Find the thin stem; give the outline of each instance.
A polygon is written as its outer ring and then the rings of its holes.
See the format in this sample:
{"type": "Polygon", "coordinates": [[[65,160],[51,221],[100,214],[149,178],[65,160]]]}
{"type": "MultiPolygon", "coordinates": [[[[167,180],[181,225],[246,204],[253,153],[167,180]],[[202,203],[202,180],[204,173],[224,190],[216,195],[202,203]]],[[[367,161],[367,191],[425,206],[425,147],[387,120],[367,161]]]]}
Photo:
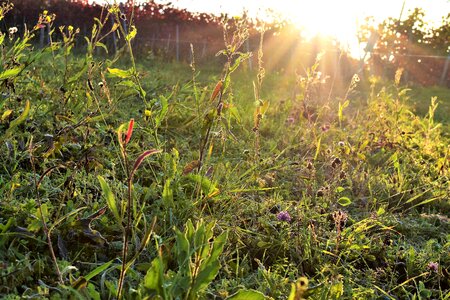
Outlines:
{"type": "Polygon", "coordinates": [[[42,208],[42,204],[39,191],[39,184],[36,177],[37,177],[36,169],[35,167],[33,153],[32,154],[33,148],[33,140],[31,137],[29,149],[30,156],[30,160],[34,176],[33,175],[36,194],[36,201],[38,205],[38,208],[43,226],[43,230],[46,237],[49,250],[52,259],[55,267],[56,272],[58,276],[58,280],[60,284],[64,284],[64,280],[63,280],[61,272],[58,265],[57,260],[53,247],[51,239],[51,235],[48,228],[42,208]]]}
{"type": "Polygon", "coordinates": [[[127,222],[124,229],[123,236],[124,243],[122,249],[123,253],[122,254],[122,265],[119,279],[117,297],[119,299],[121,299],[123,290],[123,286],[126,273],[128,246],[129,237],[131,229],[131,217],[132,195],[132,178],[130,173],[130,169],[126,149],[126,145],[124,145],[123,152],[127,176],[128,180],[127,179],[128,185],[128,196],[126,213],[127,215],[127,222]]]}

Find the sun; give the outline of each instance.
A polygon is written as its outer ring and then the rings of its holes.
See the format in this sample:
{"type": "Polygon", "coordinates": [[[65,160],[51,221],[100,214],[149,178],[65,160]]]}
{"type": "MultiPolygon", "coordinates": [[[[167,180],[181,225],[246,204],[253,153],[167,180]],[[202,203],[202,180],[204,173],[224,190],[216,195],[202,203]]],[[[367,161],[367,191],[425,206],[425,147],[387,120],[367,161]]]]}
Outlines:
{"type": "Polygon", "coordinates": [[[354,50],[358,48],[357,33],[358,24],[362,21],[363,16],[358,13],[358,8],[357,4],[353,5],[347,5],[349,1],[337,1],[315,0],[308,3],[301,1],[289,1],[289,4],[279,8],[282,14],[302,31],[302,35],[307,38],[311,38],[318,35],[337,39],[343,48],[354,50]]]}

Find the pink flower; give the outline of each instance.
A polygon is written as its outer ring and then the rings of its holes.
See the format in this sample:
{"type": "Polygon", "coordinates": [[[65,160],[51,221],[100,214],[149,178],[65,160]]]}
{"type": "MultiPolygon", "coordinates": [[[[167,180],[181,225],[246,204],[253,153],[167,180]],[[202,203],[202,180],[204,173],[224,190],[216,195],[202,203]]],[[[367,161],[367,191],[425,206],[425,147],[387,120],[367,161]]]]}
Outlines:
{"type": "Polygon", "coordinates": [[[429,262],[427,266],[428,269],[432,271],[437,273],[438,271],[439,264],[436,262],[429,262]]]}
{"type": "Polygon", "coordinates": [[[291,217],[287,211],[282,211],[277,214],[277,219],[280,221],[290,222],[291,221],[291,217]]]}

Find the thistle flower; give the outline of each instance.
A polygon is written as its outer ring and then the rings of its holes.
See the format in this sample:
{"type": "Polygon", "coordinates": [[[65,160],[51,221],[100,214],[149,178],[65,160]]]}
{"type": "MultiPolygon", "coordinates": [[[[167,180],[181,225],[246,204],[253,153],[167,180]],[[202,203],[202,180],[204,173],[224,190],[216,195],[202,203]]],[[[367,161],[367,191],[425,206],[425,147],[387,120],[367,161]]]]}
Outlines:
{"type": "Polygon", "coordinates": [[[438,272],[438,270],[439,264],[436,262],[429,262],[427,266],[428,269],[436,273],[438,272]]]}
{"type": "Polygon", "coordinates": [[[277,214],[277,219],[280,221],[289,222],[291,221],[291,217],[289,213],[286,211],[282,211],[277,214]]]}

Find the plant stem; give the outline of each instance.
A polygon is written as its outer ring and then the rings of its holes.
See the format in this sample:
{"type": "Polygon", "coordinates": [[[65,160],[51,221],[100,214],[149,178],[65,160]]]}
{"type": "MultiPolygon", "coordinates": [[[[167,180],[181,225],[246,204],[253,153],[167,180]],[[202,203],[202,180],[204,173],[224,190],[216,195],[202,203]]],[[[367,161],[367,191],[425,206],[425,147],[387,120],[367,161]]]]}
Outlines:
{"type": "Polygon", "coordinates": [[[53,261],[58,278],[59,284],[64,284],[64,280],[63,280],[61,272],[58,265],[56,256],[53,247],[51,239],[51,235],[48,229],[45,218],[42,208],[42,203],[40,197],[39,188],[39,184],[36,177],[37,175],[32,151],[33,149],[33,140],[31,137],[29,146],[30,160],[32,166],[34,182],[36,194],[36,201],[38,205],[38,208],[43,226],[43,230],[46,237],[49,250],[51,257],[53,261]]]}
{"type": "Polygon", "coordinates": [[[129,164],[127,157],[126,149],[126,145],[124,145],[123,152],[124,159],[125,163],[128,180],[127,179],[128,187],[128,196],[126,213],[127,215],[127,222],[124,229],[123,236],[122,259],[122,265],[118,285],[117,298],[121,300],[123,290],[123,286],[126,273],[128,246],[129,237],[131,229],[131,217],[132,195],[132,178],[130,173],[129,164]]]}

